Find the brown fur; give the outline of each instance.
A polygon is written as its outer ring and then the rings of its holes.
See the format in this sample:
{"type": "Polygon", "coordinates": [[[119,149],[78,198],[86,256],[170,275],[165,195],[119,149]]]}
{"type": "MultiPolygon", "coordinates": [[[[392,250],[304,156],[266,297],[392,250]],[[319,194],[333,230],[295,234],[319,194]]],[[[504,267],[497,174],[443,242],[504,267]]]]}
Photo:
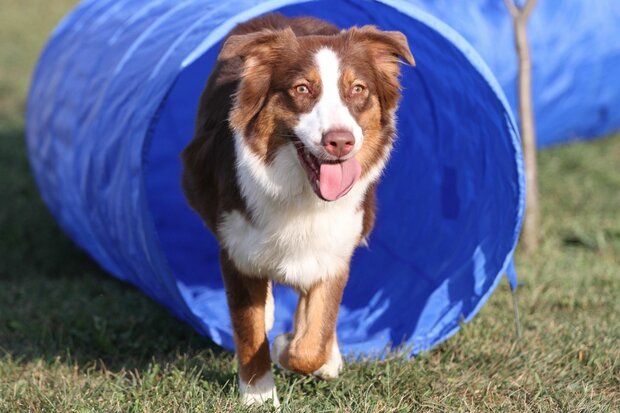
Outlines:
{"type": "MultiPolygon", "coordinates": [[[[324,46],[331,47],[341,58],[343,73],[340,89],[342,99],[363,130],[365,144],[356,156],[362,167],[362,177],[379,161],[387,157],[394,135],[393,115],[400,95],[398,77],[400,59],[414,63],[403,35],[397,32],[382,32],[371,26],[356,28],[341,33],[339,29],[325,22],[310,18],[289,19],[274,13],[237,26],[229,35],[222,48],[218,60],[201,97],[194,138],[181,155],[184,164],[183,187],[189,203],[201,216],[212,231],[218,236],[218,224],[224,212],[238,210],[252,221],[251,212],[241,194],[235,171],[234,130],[246,138],[246,143],[264,162],[269,163],[279,148],[294,138],[292,131],[299,114],[310,111],[321,94],[321,81],[313,60],[314,53],[324,46]],[[295,86],[301,83],[308,86],[309,94],[299,94],[295,86]],[[363,93],[353,93],[352,88],[357,81],[365,86],[363,93]]],[[[269,281],[239,272],[225,251],[221,251],[221,264],[233,326],[241,379],[247,382],[262,377],[270,367],[268,344],[265,332],[264,313],[269,281]]],[[[301,292],[290,344],[280,361],[286,368],[303,373],[314,372],[326,362],[333,342],[339,305],[349,271],[316,284],[306,292],[301,292]]],[[[369,187],[361,207],[364,212],[361,240],[371,232],[375,216],[375,183],[369,187]]]]}
{"type": "Polygon", "coordinates": [[[220,260],[224,282],[227,292],[227,299],[233,327],[239,365],[239,370],[241,378],[248,383],[263,376],[270,368],[271,362],[269,352],[269,346],[265,331],[265,305],[269,288],[269,282],[265,279],[246,277],[238,271],[223,249],[220,254],[220,260]]]}
{"type": "Polygon", "coordinates": [[[279,362],[287,369],[306,374],[316,371],[328,360],[333,340],[335,340],[335,330],[339,306],[348,276],[348,271],[339,276],[329,279],[314,286],[310,291],[301,293],[295,316],[294,330],[287,350],[280,358],[279,362]]]}

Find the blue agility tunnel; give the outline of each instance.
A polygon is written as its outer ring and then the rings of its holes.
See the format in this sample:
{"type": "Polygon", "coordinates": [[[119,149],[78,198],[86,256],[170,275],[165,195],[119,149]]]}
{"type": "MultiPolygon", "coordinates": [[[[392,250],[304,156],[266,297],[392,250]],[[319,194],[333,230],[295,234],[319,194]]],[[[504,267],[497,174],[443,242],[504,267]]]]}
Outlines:
{"type": "MultiPolygon", "coordinates": [[[[220,345],[232,349],[232,334],[218,262],[218,245],[185,201],[180,188],[180,152],[192,137],[198,100],[224,36],[237,23],[274,10],[289,15],[314,15],[342,27],[369,24],[406,33],[418,67],[403,69],[403,100],[398,115],[398,141],[378,191],[378,221],[367,248],[357,249],[337,326],[342,349],[347,354],[376,354],[390,345],[406,345],[414,353],[430,348],[455,333],[461,321],[469,321],[481,308],[509,266],[519,232],[524,202],[524,187],[518,136],[510,109],[495,78],[474,49],[454,30],[404,1],[366,1],[344,0],[310,1],[104,0],[83,1],[57,28],[42,55],[34,76],[27,111],[27,143],[33,170],[44,200],[64,230],[111,274],[133,284],[220,345]]],[[[291,290],[276,287],[276,321],[271,337],[290,329],[296,296],[291,290]]]]}

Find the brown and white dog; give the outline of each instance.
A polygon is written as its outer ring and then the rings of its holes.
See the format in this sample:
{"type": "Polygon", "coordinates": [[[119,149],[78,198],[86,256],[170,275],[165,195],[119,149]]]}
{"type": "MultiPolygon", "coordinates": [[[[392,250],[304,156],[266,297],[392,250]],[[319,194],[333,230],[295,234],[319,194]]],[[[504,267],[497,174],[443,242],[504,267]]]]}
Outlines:
{"type": "Polygon", "coordinates": [[[326,379],[337,377],[343,365],[335,332],[338,309],[348,276],[350,260],[354,250],[372,230],[375,214],[375,187],[392,148],[395,131],[395,111],[400,97],[399,68],[401,60],[415,64],[405,37],[401,32],[383,32],[371,26],[341,30],[323,21],[311,18],[288,18],[273,13],[237,26],[226,39],[201,99],[194,138],[181,154],[184,163],[183,186],[188,202],[200,215],[219,240],[221,266],[233,328],[239,367],[239,388],[243,403],[252,404],[271,399],[279,405],[271,369],[271,361],[298,373],[312,373],[326,379]],[[299,295],[292,333],[276,337],[270,352],[266,335],[273,323],[272,281],[295,287],[299,295]]]}

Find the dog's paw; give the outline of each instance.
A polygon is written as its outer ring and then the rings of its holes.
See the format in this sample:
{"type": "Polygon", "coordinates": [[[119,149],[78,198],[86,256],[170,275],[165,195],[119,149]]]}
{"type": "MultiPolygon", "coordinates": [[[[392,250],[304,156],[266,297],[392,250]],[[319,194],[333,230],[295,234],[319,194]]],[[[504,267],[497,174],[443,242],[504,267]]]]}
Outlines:
{"type": "Polygon", "coordinates": [[[259,379],[252,379],[250,383],[245,383],[239,376],[239,390],[241,403],[247,406],[264,404],[271,399],[274,407],[279,408],[280,404],[277,394],[276,388],[272,372],[269,371],[259,379]]]}
{"type": "Polygon", "coordinates": [[[281,368],[283,367],[280,362],[280,358],[282,354],[286,351],[290,343],[292,336],[289,332],[285,334],[282,334],[277,336],[273,341],[271,348],[270,354],[272,362],[277,365],[281,368]]]}
{"type": "Polygon", "coordinates": [[[332,346],[331,353],[329,358],[325,364],[313,373],[316,376],[322,379],[327,380],[332,380],[337,378],[342,371],[344,366],[343,359],[339,350],[339,347],[336,340],[334,340],[334,344],[332,346]]]}

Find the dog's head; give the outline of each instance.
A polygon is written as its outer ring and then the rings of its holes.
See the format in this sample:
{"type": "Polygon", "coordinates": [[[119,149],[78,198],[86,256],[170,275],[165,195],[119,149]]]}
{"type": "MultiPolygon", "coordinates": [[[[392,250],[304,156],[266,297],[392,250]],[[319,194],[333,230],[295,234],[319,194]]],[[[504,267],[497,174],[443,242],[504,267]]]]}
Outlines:
{"type": "Polygon", "coordinates": [[[265,170],[264,178],[282,181],[283,177],[276,178],[268,170],[273,163],[285,164],[298,171],[289,171],[284,178],[296,186],[293,177],[305,175],[305,183],[324,201],[333,201],[347,194],[361,177],[377,178],[390,152],[394,135],[394,115],[400,95],[399,68],[402,59],[413,66],[414,60],[403,33],[380,31],[371,25],[347,30],[331,36],[298,36],[290,29],[275,31],[270,30],[228,37],[220,53],[219,60],[240,59],[243,67],[241,79],[229,121],[237,136],[265,170]]]}

